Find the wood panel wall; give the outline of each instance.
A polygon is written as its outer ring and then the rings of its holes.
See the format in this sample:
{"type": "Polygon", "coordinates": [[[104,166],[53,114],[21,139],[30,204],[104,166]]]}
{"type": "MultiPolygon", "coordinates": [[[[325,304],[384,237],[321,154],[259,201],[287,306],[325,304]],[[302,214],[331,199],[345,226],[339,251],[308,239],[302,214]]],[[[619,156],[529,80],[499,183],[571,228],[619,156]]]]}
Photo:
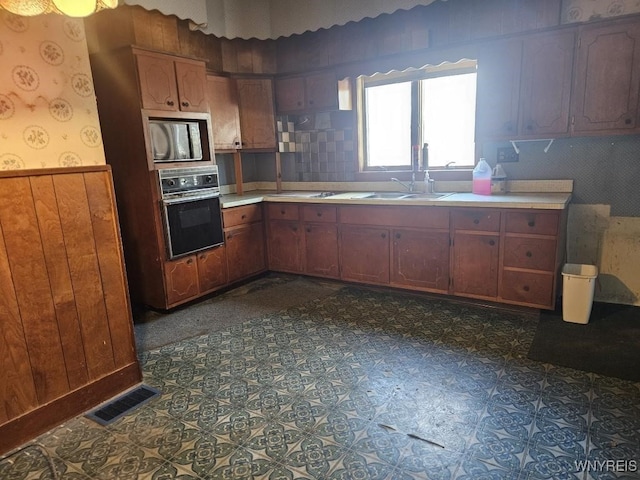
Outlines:
{"type": "Polygon", "coordinates": [[[136,356],[132,321],[110,166],[85,168],[0,172],[0,362],[0,453],[5,451],[98,404],[142,380],[136,356]]]}

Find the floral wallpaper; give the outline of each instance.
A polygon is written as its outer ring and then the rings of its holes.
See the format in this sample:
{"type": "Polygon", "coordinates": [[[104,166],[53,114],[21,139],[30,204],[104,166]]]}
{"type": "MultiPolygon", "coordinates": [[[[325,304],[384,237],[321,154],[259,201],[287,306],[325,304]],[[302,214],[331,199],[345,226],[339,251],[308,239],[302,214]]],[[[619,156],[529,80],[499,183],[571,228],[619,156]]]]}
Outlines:
{"type": "Polygon", "coordinates": [[[86,165],[105,164],[105,159],[84,29],[83,21],[54,14],[23,18],[0,10],[0,170],[64,167],[86,165]]]}
{"type": "Polygon", "coordinates": [[[563,23],[568,23],[581,22],[636,13],[640,12],[640,0],[563,0],[562,7],[563,23]]]}

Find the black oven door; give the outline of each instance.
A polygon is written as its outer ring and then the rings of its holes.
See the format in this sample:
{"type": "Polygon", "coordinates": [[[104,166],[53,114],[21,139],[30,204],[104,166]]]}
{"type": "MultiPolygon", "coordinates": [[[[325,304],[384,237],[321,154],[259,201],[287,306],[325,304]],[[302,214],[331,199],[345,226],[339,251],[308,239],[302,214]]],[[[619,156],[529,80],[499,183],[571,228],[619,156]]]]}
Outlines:
{"type": "Polygon", "coordinates": [[[165,219],[168,253],[170,259],[202,250],[224,243],[219,196],[204,196],[202,197],[186,197],[171,199],[166,199],[162,201],[165,219]]]}

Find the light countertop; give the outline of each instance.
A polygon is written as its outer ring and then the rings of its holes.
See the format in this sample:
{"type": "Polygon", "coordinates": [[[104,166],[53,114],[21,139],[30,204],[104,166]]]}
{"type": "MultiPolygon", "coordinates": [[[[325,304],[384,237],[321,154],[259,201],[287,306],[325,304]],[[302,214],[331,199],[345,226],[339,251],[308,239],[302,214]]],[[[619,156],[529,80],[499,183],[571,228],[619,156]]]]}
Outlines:
{"type": "Polygon", "coordinates": [[[512,193],[488,195],[478,195],[471,193],[450,193],[438,198],[419,196],[395,199],[383,198],[362,198],[368,192],[335,192],[338,194],[322,198],[312,196],[320,192],[285,192],[278,194],[273,191],[263,191],[257,190],[244,193],[243,195],[227,194],[221,196],[222,209],[262,202],[276,202],[299,203],[364,205],[414,205],[431,206],[503,208],[540,209],[562,209],[566,208],[571,198],[571,193],[555,193],[551,192],[537,193],[512,193]]]}

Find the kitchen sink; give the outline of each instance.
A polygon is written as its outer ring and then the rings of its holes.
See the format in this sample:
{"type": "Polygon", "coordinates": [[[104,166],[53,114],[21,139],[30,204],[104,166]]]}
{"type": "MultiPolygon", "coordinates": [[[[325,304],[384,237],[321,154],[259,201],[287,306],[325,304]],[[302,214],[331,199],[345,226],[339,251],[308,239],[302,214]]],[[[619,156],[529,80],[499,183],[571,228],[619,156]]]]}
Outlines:
{"type": "Polygon", "coordinates": [[[362,198],[381,199],[398,199],[413,198],[417,196],[417,194],[410,193],[396,192],[376,192],[378,193],[373,193],[362,198]]]}

